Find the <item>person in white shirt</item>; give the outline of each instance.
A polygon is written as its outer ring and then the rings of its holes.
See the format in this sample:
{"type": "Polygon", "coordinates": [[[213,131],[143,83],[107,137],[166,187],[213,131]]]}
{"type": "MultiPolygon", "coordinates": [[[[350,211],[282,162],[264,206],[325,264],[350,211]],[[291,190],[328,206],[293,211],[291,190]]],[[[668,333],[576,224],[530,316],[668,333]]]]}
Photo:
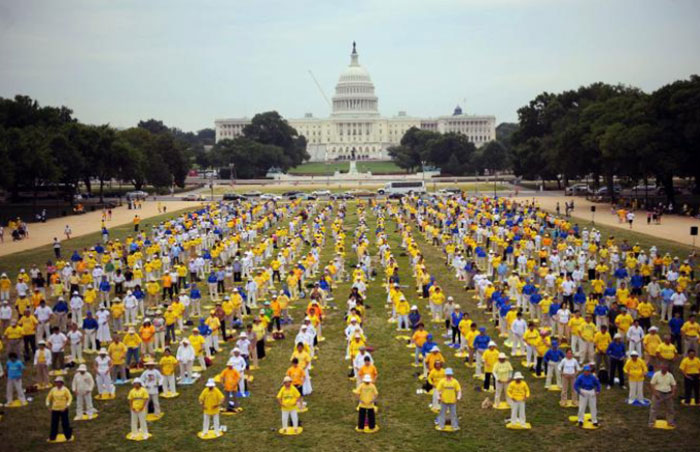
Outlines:
{"type": "Polygon", "coordinates": [[[3,300],[0,306],[0,332],[4,332],[10,325],[12,319],[13,313],[12,307],[10,307],[8,300],[3,300]]]}
{"type": "Polygon", "coordinates": [[[96,382],[99,394],[102,396],[115,393],[115,388],[112,383],[111,376],[112,363],[111,358],[107,355],[107,351],[105,348],[101,348],[94,362],[94,366],[96,374],[96,382]]]}
{"type": "Polygon", "coordinates": [[[681,314],[681,318],[683,315],[684,307],[687,301],[687,297],[683,291],[678,290],[671,296],[672,312],[672,317],[675,316],[676,311],[681,314]]]}
{"type": "Polygon", "coordinates": [[[191,384],[193,377],[193,365],[195,358],[195,353],[194,349],[190,344],[188,339],[183,339],[180,344],[177,351],[176,356],[179,365],[181,384],[191,384]]]}
{"type": "Polygon", "coordinates": [[[83,334],[79,329],[76,323],[71,323],[70,329],[66,335],[69,339],[71,356],[71,361],[74,363],[79,363],[83,362],[82,352],[83,346],[82,348],[83,334]]]}
{"type": "Polygon", "coordinates": [[[571,389],[571,397],[574,405],[578,404],[578,396],[574,388],[574,384],[578,374],[581,370],[581,367],[579,363],[574,357],[574,355],[571,349],[566,351],[566,356],[559,364],[559,370],[562,376],[562,387],[560,405],[564,406],[568,400],[568,394],[569,386],[571,389]]]}
{"type": "Polygon", "coordinates": [[[39,306],[35,309],[34,314],[38,322],[36,333],[36,341],[44,340],[49,337],[50,331],[50,323],[53,313],[52,309],[46,305],[46,301],[42,299],[40,302],[39,306]]]}
{"type": "Polygon", "coordinates": [[[96,340],[101,344],[103,344],[111,342],[111,339],[109,323],[110,313],[104,305],[99,308],[96,314],[96,319],[98,323],[98,327],[96,336],[96,340]]]}
{"type": "Polygon", "coordinates": [[[147,390],[149,395],[149,400],[153,405],[154,414],[157,416],[161,414],[161,410],[159,400],[159,388],[163,383],[163,377],[159,370],[156,367],[156,363],[151,359],[146,361],[146,370],[142,373],[141,378],[143,385],[147,390]]]}
{"type": "Polygon", "coordinates": [[[639,324],[639,322],[636,318],[633,323],[629,328],[626,334],[626,338],[628,342],[628,354],[632,351],[636,351],[642,357],[642,345],[643,339],[645,334],[643,328],[639,324]]]}
{"type": "Polygon", "coordinates": [[[239,383],[239,392],[241,396],[245,397],[246,387],[246,383],[245,372],[247,365],[246,361],[241,355],[241,351],[236,347],[232,350],[229,362],[233,362],[234,366],[233,366],[238,372],[240,376],[239,383]]]}
{"type": "Polygon", "coordinates": [[[65,347],[68,341],[67,336],[60,332],[58,327],[52,327],[52,334],[48,338],[48,343],[52,356],[52,369],[56,371],[62,370],[65,365],[65,347]]]}
{"type": "MultiPolygon", "coordinates": [[[[568,324],[571,316],[571,312],[566,305],[562,305],[561,309],[558,310],[556,316],[555,314],[558,333],[560,338],[566,337],[568,339],[570,336],[570,328],[568,324]]],[[[574,344],[572,340],[571,347],[576,354],[577,350],[578,343],[574,344]]]]}
{"type": "Polygon", "coordinates": [[[38,344],[39,347],[35,353],[33,361],[37,376],[37,384],[45,388],[50,386],[49,379],[48,369],[51,365],[52,358],[50,350],[46,346],[46,342],[42,340],[38,344]]]}
{"type": "Polygon", "coordinates": [[[82,325],[83,319],[83,310],[84,302],[78,291],[74,291],[70,300],[70,305],[72,320],[74,322],[77,324],[82,325]]]}
{"type": "Polygon", "coordinates": [[[528,326],[526,321],[522,317],[521,312],[518,312],[516,318],[513,322],[511,326],[512,340],[512,347],[511,356],[517,356],[521,354],[525,354],[526,347],[523,338],[523,336],[526,331],[528,326]]]}
{"type": "Polygon", "coordinates": [[[138,302],[137,298],[133,295],[131,290],[128,290],[124,298],[125,318],[125,324],[135,324],[137,320],[138,308],[138,302]]]}
{"type": "Polygon", "coordinates": [[[87,370],[87,366],[85,364],[81,364],[78,368],[76,373],[73,378],[71,387],[76,400],[76,415],[75,420],[82,420],[85,414],[88,418],[92,418],[96,413],[98,411],[94,409],[92,397],[92,391],[94,390],[95,384],[93,377],[87,370]]]}

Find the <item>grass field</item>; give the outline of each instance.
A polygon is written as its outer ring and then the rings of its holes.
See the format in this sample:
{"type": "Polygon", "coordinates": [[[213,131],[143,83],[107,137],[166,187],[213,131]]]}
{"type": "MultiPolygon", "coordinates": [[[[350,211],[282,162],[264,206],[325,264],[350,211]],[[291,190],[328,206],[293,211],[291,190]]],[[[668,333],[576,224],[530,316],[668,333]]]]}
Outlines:
{"type": "MultiPolygon", "coordinates": [[[[353,429],[356,419],[355,402],[351,394],[354,383],[347,380],[348,362],[343,359],[345,344],[342,332],[345,326],[342,315],[349,283],[341,283],[334,293],[339,310],[329,310],[324,324],[320,355],[311,374],[314,392],[308,399],[310,411],[300,415],[305,431],[298,437],[281,437],[276,432],[281,420],[274,397],[287,367],[292,348],[290,337],[296,333],[305,303],[297,302],[291,313],[294,318],[293,332],[283,341],[274,342],[260,369],[253,372],[252,397],[243,401],[244,412],[234,417],[221,417],[228,430],[222,439],[207,442],[201,441],[194,435],[201,427],[201,413],[195,401],[203,386],[203,378],[194,386],[180,388],[181,397],[160,402],[166,417],[148,426],[154,437],[143,444],[125,441],[129,419],[125,387],[119,387],[116,400],[96,403],[100,417],[87,423],[73,423],[77,440],[72,444],[51,446],[57,450],[74,451],[117,450],[188,450],[217,451],[226,448],[239,450],[328,451],[366,450],[377,451],[452,451],[479,450],[514,451],[534,450],[549,451],[565,449],[573,451],[607,449],[649,451],[671,448],[681,451],[697,450],[697,428],[700,423],[700,409],[677,408],[678,430],[669,432],[646,429],[648,409],[627,406],[623,401],[626,394],[617,389],[604,391],[599,401],[600,431],[585,431],[575,428],[566,418],[576,410],[560,408],[557,403],[559,394],[544,391],[543,380],[533,380],[515,359],[511,360],[516,371],[525,372],[533,394],[527,406],[528,421],[534,425],[532,431],[508,431],[503,425],[510,412],[481,409],[480,404],[487,395],[476,390],[479,383],[472,378],[473,371],[463,366],[460,359],[444,354],[463,386],[464,396],[458,407],[462,431],[452,434],[436,432],[433,428],[434,415],[428,410],[429,397],[415,392],[420,386],[412,361],[412,351],[396,338],[395,325],[388,323],[381,277],[368,285],[367,314],[364,329],[379,371],[378,423],[381,430],[373,435],[357,434],[353,429]]],[[[43,392],[27,408],[7,411],[0,425],[5,440],[3,450],[37,450],[45,445],[49,415],[43,404],[43,392]]],[[[446,268],[441,251],[426,242],[416,231],[415,236],[429,270],[446,292],[465,308],[477,322],[488,326],[491,337],[497,336],[484,314],[476,309],[471,292],[465,292],[460,283],[446,268]]],[[[416,295],[408,259],[400,247],[400,236],[394,230],[395,222],[386,220],[390,245],[400,267],[400,275],[410,304],[417,304],[424,317],[428,314],[427,303],[416,295]]],[[[653,241],[663,252],[688,253],[687,247],[612,228],[600,228],[605,236],[610,233],[636,241],[645,246],[653,241]]],[[[348,268],[357,260],[350,248],[358,225],[356,202],[351,202],[345,224],[348,268]]],[[[46,255],[27,252],[0,260],[0,269],[19,261],[25,265],[46,255]]],[[[368,210],[367,215],[370,250],[379,274],[384,274],[376,261],[377,248],[373,237],[377,219],[368,210]]],[[[327,224],[328,235],[321,254],[321,262],[325,263],[333,256],[334,244],[327,224]]],[[[224,358],[218,356],[212,367],[203,376],[211,377],[223,367],[224,358]]],[[[443,325],[428,325],[435,337],[443,332],[443,325]]],[[[86,239],[84,247],[95,241],[86,239]]]]}
{"type": "MultiPolygon", "coordinates": [[[[323,175],[333,175],[335,171],[348,172],[349,168],[349,162],[315,162],[305,163],[289,170],[288,174],[323,175]]],[[[381,174],[404,173],[405,171],[398,167],[391,161],[357,161],[357,168],[359,172],[372,172],[372,174],[381,174]]]]}

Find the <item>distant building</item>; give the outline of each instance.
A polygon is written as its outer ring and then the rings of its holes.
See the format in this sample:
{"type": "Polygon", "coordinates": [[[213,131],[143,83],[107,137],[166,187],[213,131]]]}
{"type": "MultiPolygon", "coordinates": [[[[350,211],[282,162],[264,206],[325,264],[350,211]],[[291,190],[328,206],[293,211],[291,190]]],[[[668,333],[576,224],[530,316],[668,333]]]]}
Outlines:
{"type": "MultiPolygon", "coordinates": [[[[385,160],[389,158],[387,148],[398,144],[406,131],[412,127],[444,133],[452,132],[464,135],[478,147],[495,139],[496,120],[494,116],[480,116],[464,114],[460,106],[456,107],[452,115],[440,116],[436,118],[418,118],[409,116],[403,111],[390,118],[381,117],[378,110],[378,98],[375,93],[375,88],[368,72],[358,61],[359,56],[353,43],[350,64],[340,75],[332,101],[332,112],[329,118],[315,118],[309,112],[301,119],[288,119],[288,123],[307,139],[307,150],[311,157],[311,161],[324,161],[340,159],[364,159],[385,160]]],[[[234,138],[242,134],[243,127],[251,122],[249,118],[219,119],[215,121],[216,141],[234,138]]]]}

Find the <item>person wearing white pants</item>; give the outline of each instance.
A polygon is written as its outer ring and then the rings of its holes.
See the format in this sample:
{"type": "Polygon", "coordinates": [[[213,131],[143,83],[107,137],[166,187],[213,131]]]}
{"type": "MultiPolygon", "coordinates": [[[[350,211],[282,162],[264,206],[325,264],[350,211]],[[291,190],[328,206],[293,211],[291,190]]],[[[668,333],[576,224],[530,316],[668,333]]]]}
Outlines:
{"type": "Polygon", "coordinates": [[[516,372],[513,381],[509,383],[507,388],[506,393],[511,405],[511,414],[510,423],[514,425],[519,425],[524,427],[526,424],[525,405],[526,401],[530,396],[530,390],[528,384],[523,380],[523,376],[520,372],[516,372]]]}
{"type": "Polygon", "coordinates": [[[85,364],[81,364],[78,368],[76,373],[73,378],[71,387],[75,395],[77,408],[75,420],[81,420],[85,413],[89,416],[94,415],[96,411],[93,406],[92,393],[95,386],[95,382],[91,374],[87,371],[87,367],[85,364]]]}
{"type": "Polygon", "coordinates": [[[71,330],[66,334],[69,340],[70,344],[70,353],[71,359],[73,363],[79,363],[83,361],[82,354],[82,345],[83,335],[81,331],[79,331],[76,324],[72,322],[71,326],[71,330]]]}
{"type": "Polygon", "coordinates": [[[645,361],[639,358],[639,352],[633,349],[630,353],[630,358],[628,359],[623,367],[623,371],[628,375],[629,391],[628,403],[641,402],[644,400],[643,389],[643,385],[645,377],[648,371],[648,367],[645,361]]]}
{"type": "Polygon", "coordinates": [[[597,410],[597,396],[600,392],[601,388],[600,382],[596,376],[592,374],[590,366],[586,365],[583,369],[583,373],[578,376],[574,384],[574,389],[579,396],[578,423],[581,428],[584,423],[586,408],[590,409],[591,419],[594,426],[598,427],[597,410]]]}
{"type": "Polygon", "coordinates": [[[141,378],[142,381],[149,394],[149,400],[153,405],[153,411],[156,416],[161,414],[159,399],[159,387],[163,382],[162,374],[155,368],[156,362],[152,360],[148,360],[145,364],[147,369],[142,373],[141,378]]]}
{"type": "Polygon", "coordinates": [[[128,399],[130,407],[131,427],[131,436],[135,437],[139,434],[146,439],[149,435],[146,419],[148,399],[149,399],[148,391],[142,387],[140,378],[135,378],[133,382],[133,386],[128,395],[128,399]]]}
{"type": "Polygon", "coordinates": [[[203,410],[203,423],[202,434],[206,435],[210,430],[210,421],[213,421],[214,432],[215,436],[220,434],[220,423],[219,419],[220,407],[225,398],[222,392],[216,387],[216,383],[213,379],[209,379],[204,390],[200,394],[198,400],[203,410]]]}
{"type": "Polygon", "coordinates": [[[178,348],[176,355],[177,362],[179,363],[181,383],[188,384],[192,382],[193,375],[193,364],[195,357],[195,352],[188,339],[183,339],[180,346],[178,348]]]}
{"type": "Polygon", "coordinates": [[[301,396],[298,390],[293,386],[291,377],[285,376],[283,381],[283,385],[276,397],[281,408],[282,416],[282,429],[285,430],[289,428],[289,423],[291,418],[292,427],[296,432],[298,428],[298,415],[297,410],[298,406],[298,402],[301,396]]]}
{"type": "Polygon", "coordinates": [[[111,359],[107,354],[107,349],[101,348],[98,355],[95,359],[94,365],[96,374],[96,382],[99,395],[114,393],[115,389],[111,379],[111,373],[112,363],[111,359]]]}

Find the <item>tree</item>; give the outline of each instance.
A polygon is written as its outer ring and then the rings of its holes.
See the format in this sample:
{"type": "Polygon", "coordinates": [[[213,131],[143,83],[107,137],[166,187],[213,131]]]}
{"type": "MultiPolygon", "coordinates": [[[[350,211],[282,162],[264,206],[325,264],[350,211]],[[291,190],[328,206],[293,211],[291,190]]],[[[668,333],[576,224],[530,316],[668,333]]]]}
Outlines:
{"type": "Polygon", "coordinates": [[[297,166],[310,158],[306,150],[306,138],[298,135],[297,131],[292,127],[275,111],[271,111],[257,114],[253,117],[250,124],[246,125],[243,129],[243,136],[252,141],[265,145],[270,145],[275,146],[281,149],[283,153],[283,157],[278,164],[269,166],[278,166],[284,170],[297,166]]]}
{"type": "Polygon", "coordinates": [[[506,148],[499,140],[494,140],[481,147],[474,155],[474,165],[478,171],[483,173],[484,170],[488,170],[492,174],[509,168],[510,166],[508,150],[506,148]]]}
{"type": "Polygon", "coordinates": [[[237,178],[244,179],[264,177],[268,170],[272,166],[282,166],[284,161],[287,159],[282,148],[273,145],[263,144],[245,137],[239,137],[232,140],[222,140],[215,145],[211,152],[212,159],[216,166],[222,167],[226,167],[233,164],[235,168],[235,173],[237,178]]]}

